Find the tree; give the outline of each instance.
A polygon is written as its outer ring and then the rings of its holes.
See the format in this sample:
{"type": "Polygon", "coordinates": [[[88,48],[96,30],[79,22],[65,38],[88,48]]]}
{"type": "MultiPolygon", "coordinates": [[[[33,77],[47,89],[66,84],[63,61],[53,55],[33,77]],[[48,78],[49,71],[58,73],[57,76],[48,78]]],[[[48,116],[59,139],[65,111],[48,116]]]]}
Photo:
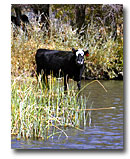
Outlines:
{"type": "MultiPolygon", "coordinates": [[[[49,24],[47,19],[49,16],[49,6],[51,5],[47,4],[12,4],[11,9],[14,9],[15,11],[16,16],[17,26],[20,26],[21,25],[22,13],[21,13],[24,8],[32,10],[30,9],[34,10],[33,11],[37,16],[39,16],[39,12],[41,16],[40,23],[46,23],[47,26],[49,26],[49,24]]],[[[37,21],[39,18],[40,17],[38,17],[37,21]]]]}
{"type": "Polygon", "coordinates": [[[21,19],[20,21],[21,15],[21,5],[17,4],[12,4],[11,8],[15,10],[16,18],[16,26],[20,26],[21,24],[21,19]]]}
{"type": "MultiPolygon", "coordinates": [[[[36,15],[40,14],[41,16],[40,22],[42,23],[47,22],[46,19],[47,18],[49,17],[49,9],[50,5],[48,4],[33,4],[29,6],[33,9],[33,10],[36,15]]],[[[39,18],[38,16],[38,18],[37,21],[39,18]]]]}
{"type": "MultiPolygon", "coordinates": [[[[78,29],[77,32],[79,34],[81,29],[85,23],[85,11],[86,5],[82,4],[76,4],[75,7],[75,11],[76,21],[76,25],[78,29]]],[[[83,35],[84,33],[83,32],[79,35],[83,35]]]]}
{"type": "Polygon", "coordinates": [[[104,20],[104,25],[108,27],[109,27],[110,31],[111,33],[112,31],[112,39],[113,37],[116,41],[117,35],[117,24],[123,23],[123,18],[122,20],[123,16],[123,5],[121,4],[110,4],[106,5],[103,5],[102,9],[103,11],[104,17],[103,22],[104,20]],[[119,22],[120,21],[122,22],[119,22]]]}

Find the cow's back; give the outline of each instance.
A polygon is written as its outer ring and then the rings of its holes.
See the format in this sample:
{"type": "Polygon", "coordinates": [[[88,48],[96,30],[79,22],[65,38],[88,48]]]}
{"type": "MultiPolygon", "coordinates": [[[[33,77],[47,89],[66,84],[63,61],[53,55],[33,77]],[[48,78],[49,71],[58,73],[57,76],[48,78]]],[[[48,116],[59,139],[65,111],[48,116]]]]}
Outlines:
{"type": "Polygon", "coordinates": [[[39,67],[39,69],[42,69],[47,71],[49,75],[50,70],[51,71],[52,71],[57,74],[60,71],[58,70],[62,70],[65,74],[66,71],[66,73],[72,69],[72,66],[74,62],[73,63],[73,58],[74,54],[70,51],[60,51],[54,50],[42,49],[38,49],[36,55],[36,59],[37,67],[39,67]]]}

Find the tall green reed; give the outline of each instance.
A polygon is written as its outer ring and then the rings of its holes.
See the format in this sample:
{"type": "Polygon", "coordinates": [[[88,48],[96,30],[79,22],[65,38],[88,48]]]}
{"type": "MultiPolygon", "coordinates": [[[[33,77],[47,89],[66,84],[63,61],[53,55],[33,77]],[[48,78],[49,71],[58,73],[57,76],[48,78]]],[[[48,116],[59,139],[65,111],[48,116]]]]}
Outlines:
{"type": "Polygon", "coordinates": [[[12,78],[11,102],[11,132],[13,135],[17,135],[18,139],[22,137],[25,138],[41,138],[45,140],[57,134],[60,136],[63,134],[67,137],[66,129],[65,131],[64,128],[68,127],[79,128],[82,126],[86,126],[87,121],[85,108],[86,109],[87,98],[82,96],[78,97],[77,99],[76,92],[73,85],[71,89],[69,87],[67,92],[64,92],[63,81],[64,80],[60,79],[56,80],[53,76],[50,77],[49,82],[49,89],[43,86],[40,79],[39,79],[38,83],[35,78],[27,77],[22,77],[22,76],[18,78],[12,78]]]}

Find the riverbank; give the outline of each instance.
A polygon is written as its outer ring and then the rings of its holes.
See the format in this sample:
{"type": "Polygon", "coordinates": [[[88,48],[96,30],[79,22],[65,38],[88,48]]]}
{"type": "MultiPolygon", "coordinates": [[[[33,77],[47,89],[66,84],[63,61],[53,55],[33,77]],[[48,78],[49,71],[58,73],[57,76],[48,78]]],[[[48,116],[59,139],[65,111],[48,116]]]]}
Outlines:
{"type": "Polygon", "coordinates": [[[11,28],[11,72],[12,76],[19,76],[25,72],[28,76],[35,76],[36,67],[35,56],[37,49],[42,48],[55,50],[59,50],[70,51],[74,48],[76,49],[81,48],[85,50],[88,49],[90,54],[89,57],[85,57],[85,63],[86,67],[84,71],[83,77],[86,79],[114,79],[123,80],[123,36],[118,36],[116,40],[107,34],[97,35],[98,29],[92,24],[89,26],[86,35],[86,37],[82,38],[76,33],[76,29],[74,30],[71,26],[67,26],[61,23],[60,26],[65,32],[56,31],[55,25],[54,27],[53,24],[51,29],[52,33],[51,37],[47,35],[45,31],[40,30],[38,23],[34,23],[26,26],[28,35],[18,27],[16,28],[12,23],[11,28]],[[67,37],[66,41],[61,40],[66,36],[67,37]]]}

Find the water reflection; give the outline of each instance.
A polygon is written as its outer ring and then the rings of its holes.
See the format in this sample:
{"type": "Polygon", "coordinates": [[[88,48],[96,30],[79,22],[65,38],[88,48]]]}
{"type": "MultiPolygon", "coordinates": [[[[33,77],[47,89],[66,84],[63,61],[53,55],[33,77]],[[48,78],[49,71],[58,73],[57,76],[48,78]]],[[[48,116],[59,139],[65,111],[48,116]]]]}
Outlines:
{"type": "MultiPolygon", "coordinates": [[[[12,148],[31,149],[123,149],[123,81],[102,81],[100,82],[104,85],[108,92],[106,93],[101,87],[98,83],[94,83],[83,90],[82,95],[88,96],[91,92],[91,94],[87,102],[88,105],[92,104],[93,101],[93,108],[95,108],[116,107],[116,109],[91,111],[91,124],[88,125],[85,129],[85,131],[81,131],[74,129],[70,128],[65,130],[69,138],[66,140],[65,136],[61,136],[59,140],[58,141],[58,136],[56,136],[52,139],[47,140],[49,141],[31,140],[21,140],[19,141],[15,139],[17,138],[12,138],[12,140],[11,144],[12,148]]],[[[86,81],[82,81],[82,85],[86,84],[86,81]]]]}

